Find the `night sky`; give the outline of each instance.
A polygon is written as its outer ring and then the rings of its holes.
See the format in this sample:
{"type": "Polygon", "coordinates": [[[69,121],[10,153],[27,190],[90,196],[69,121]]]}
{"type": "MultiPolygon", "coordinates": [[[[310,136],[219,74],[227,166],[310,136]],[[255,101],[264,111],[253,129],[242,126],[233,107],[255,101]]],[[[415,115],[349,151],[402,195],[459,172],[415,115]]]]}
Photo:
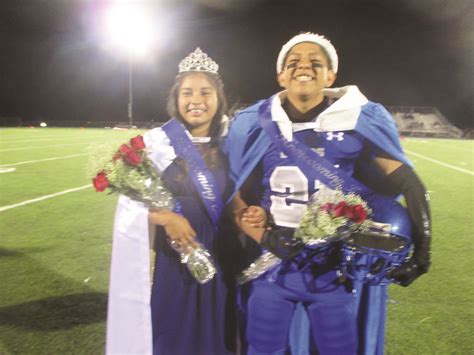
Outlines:
{"type": "MultiPolygon", "coordinates": [[[[279,90],[275,77],[275,61],[281,46],[293,35],[306,31],[323,34],[331,40],[338,51],[340,64],[338,78],[334,86],[356,84],[369,99],[388,105],[436,106],[451,122],[461,128],[473,128],[474,114],[474,0],[314,0],[310,1],[246,0],[158,0],[154,1],[138,1],[148,8],[155,19],[159,41],[152,53],[143,61],[134,63],[134,121],[164,121],[168,119],[165,109],[166,96],[176,74],[178,62],[198,46],[218,62],[230,104],[250,104],[279,90]]],[[[127,121],[128,85],[128,60],[104,46],[101,28],[101,15],[110,1],[73,0],[0,0],[0,117],[21,117],[25,120],[67,121],[127,121]]]]}

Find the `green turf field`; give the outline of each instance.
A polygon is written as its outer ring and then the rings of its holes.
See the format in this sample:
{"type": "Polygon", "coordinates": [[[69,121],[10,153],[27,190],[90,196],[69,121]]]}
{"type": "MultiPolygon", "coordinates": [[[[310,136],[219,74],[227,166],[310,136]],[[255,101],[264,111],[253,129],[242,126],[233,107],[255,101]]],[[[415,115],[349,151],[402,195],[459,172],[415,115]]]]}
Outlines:
{"type": "MultiPolygon", "coordinates": [[[[125,131],[82,129],[0,129],[0,171],[16,170],[0,173],[0,354],[101,354],[104,350],[105,325],[112,222],[116,196],[94,192],[86,173],[89,145],[115,140],[120,143],[140,131],[125,131]]],[[[391,286],[387,325],[386,354],[474,354],[474,257],[473,246],[474,188],[474,142],[460,140],[404,139],[403,144],[430,192],[433,218],[433,263],[430,273],[421,278],[408,288],[391,286]]]]}

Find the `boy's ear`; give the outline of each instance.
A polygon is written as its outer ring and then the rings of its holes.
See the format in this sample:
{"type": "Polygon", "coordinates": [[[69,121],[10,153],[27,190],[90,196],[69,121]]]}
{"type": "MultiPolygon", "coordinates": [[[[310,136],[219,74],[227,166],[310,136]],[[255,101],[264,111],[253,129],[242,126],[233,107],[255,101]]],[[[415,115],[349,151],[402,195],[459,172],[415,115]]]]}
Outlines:
{"type": "Polygon", "coordinates": [[[326,87],[331,87],[335,81],[337,77],[337,75],[333,70],[329,70],[328,73],[326,83],[326,87]]]}
{"type": "Polygon", "coordinates": [[[283,71],[278,74],[277,75],[277,81],[281,87],[286,89],[286,78],[284,74],[284,71],[283,71]]]}

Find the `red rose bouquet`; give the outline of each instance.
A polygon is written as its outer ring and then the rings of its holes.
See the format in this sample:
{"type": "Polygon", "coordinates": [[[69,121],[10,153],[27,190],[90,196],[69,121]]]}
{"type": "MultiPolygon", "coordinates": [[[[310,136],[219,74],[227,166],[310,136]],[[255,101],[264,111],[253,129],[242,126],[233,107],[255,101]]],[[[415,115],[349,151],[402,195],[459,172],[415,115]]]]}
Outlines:
{"type": "Polygon", "coordinates": [[[301,239],[307,244],[316,244],[326,237],[333,236],[343,229],[352,232],[366,230],[370,221],[367,218],[371,211],[364,200],[359,196],[352,193],[348,194],[344,194],[340,191],[335,191],[324,187],[312,196],[312,200],[308,205],[307,209],[300,221],[300,225],[294,236],[301,239]]]}
{"type": "Polygon", "coordinates": [[[93,184],[97,192],[101,192],[108,189],[113,192],[125,195],[137,201],[144,202],[148,207],[172,209],[172,196],[166,188],[151,161],[146,153],[142,135],[130,139],[129,144],[122,144],[118,150],[109,146],[101,146],[91,161],[92,169],[97,173],[93,180],[93,184]]]}

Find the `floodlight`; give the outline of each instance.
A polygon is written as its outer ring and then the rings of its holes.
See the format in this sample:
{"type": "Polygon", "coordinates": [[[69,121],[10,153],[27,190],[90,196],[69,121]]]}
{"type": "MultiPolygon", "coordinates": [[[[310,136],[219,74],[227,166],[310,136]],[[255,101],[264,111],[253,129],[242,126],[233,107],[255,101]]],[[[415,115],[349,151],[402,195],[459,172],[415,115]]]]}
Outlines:
{"type": "Polygon", "coordinates": [[[135,2],[124,0],[115,0],[105,13],[105,32],[108,38],[109,44],[125,53],[128,58],[129,66],[129,93],[128,114],[130,127],[133,127],[133,64],[136,58],[144,57],[151,49],[154,43],[154,33],[158,32],[154,26],[149,8],[145,6],[143,2],[135,2]]]}
{"type": "Polygon", "coordinates": [[[40,127],[47,127],[47,123],[43,122],[41,122],[40,125],[40,127]]]}
{"type": "Polygon", "coordinates": [[[106,13],[105,22],[105,26],[107,34],[112,45],[124,51],[131,57],[137,57],[144,56],[152,46],[154,38],[153,37],[154,30],[151,18],[145,7],[139,3],[133,3],[121,1],[113,4],[106,13]]]}

